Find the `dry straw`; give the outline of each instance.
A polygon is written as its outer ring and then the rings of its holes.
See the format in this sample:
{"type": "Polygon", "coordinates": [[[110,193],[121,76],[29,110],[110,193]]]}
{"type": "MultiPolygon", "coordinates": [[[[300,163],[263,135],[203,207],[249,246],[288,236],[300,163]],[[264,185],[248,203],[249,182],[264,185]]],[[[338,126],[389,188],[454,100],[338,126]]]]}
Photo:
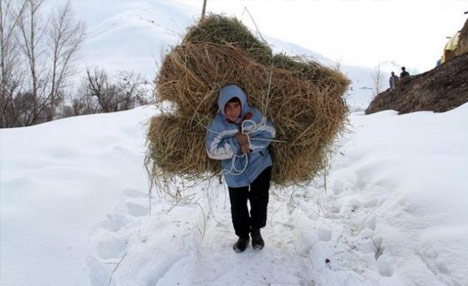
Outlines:
{"type": "Polygon", "coordinates": [[[146,163],[153,182],[161,186],[161,182],[176,175],[191,179],[206,179],[220,172],[220,163],[209,159],[206,154],[205,145],[206,126],[218,111],[217,102],[220,88],[227,84],[237,84],[246,91],[250,105],[259,109],[274,123],[277,133],[276,139],[285,142],[272,142],[271,146],[274,162],[272,181],[278,185],[285,186],[306,183],[313,179],[317,172],[324,168],[330,145],[343,128],[347,109],[342,97],[350,81],[338,71],[323,66],[314,61],[298,58],[293,58],[282,54],[274,55],[269,47],[257,39],[238,20],[212,14],[202,22],[190,28],[182,43],[171,50],[166,56],[156,80],[155,96],[158,104],[168,101],[173,103],[175,107],[170,114],[164,113],[152,118],[148,134],[148,151],[146,163]],[[269,89],[270,75],[272,84],[269,89]]]}

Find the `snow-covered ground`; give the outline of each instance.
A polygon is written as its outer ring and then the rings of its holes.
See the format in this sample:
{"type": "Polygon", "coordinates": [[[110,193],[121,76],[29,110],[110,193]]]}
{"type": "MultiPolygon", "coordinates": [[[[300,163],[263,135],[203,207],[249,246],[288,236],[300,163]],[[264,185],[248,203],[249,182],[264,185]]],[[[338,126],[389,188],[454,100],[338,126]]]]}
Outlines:
{"type": "MultiPolygon", "coordinates": [[[[468,285],[468,274],[465,264],[468,259],[468,165],[467,104],[445,113],[420,112],[399,116],[391,110],[366,116],[361,112],[371,101],[373,68],[341,65],[340,69],[354,81],[346,97],[351,110],[349,132],[337,142],[328,175],[307,186],[283,190],[272,187],[267,228],[263,231],[267,246],[260,253],[250,249],[241,254],[234,253],[231,246],[235,239],[230,219],[229,199],[225,187],[217,181],[198,186],[193,204],[176,206],[156,196],[151,202],[151,215],[149,209],[147,177],[144,167],[145,134],[149,118],[159,112],[153,107],[148,106],[125,112],[74,117],[31,127],[0,130],[0,286],[31,285],[146,285],[393,285],[468,285]]],[[[161,52],[178,42],[186,27],[194,22],[194,10],[175,1],[153,0],[81,0],[72,2],[78,17],[87,21],[88,37],[82,49],[82,68],[97,65],[111,72],[130,69],[151,78],[157,70],[161,52]]],[[[330,66],[336,65],[332,60],[297,46],[264,36],[276,50],[311,56],[330,66]]]]}
{"type": "Polygon", "coordinates": [[[368,116],[356,112],[350,116],[350,132],[339,141],[325,185],[322,177],[312,185],[279,192],[273,186],[267,227],[263,231],[267,246],[260,253],[249,248],[244,254],[233,253],[231,246],[235,239],[230,221],[229,200],[224,186],[216,182],[198,187],[196,203],[173,208],[172,204],[157,197],[152,200],[152,212],[149,216],[146,178],[143,162],[145,149],[144,140],[147,120],[157,112],[153,107],[141,107],[131,111],[71,118],[26,128],[0,130],[1,210],[1,285],[292,285],[467,285],[468,236],[468,159],[466,125],[468,121],[468,105],[440,114],[421,112],[399,116],[392,110],[368,116]]]}

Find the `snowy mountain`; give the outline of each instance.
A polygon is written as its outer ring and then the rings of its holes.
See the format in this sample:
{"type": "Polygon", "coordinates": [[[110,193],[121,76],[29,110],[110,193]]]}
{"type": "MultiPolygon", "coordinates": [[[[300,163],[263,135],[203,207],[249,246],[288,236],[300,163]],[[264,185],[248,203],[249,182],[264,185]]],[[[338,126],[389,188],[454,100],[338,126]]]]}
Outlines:
{"type": "MultiPolygon", "coordinates": [[[[314,184],[287,190],[271,189],[267,228],[263,232],[267,246],[260,252],[249,249],[243,254],[233,253],[231,246],[235,239],[231,224],[228,194],[225,187],[217,181],[200,185],[191,191],[195,194],[193,203],[176,206],[156,196],[149,202],[147,179],[144,166],[145,134],[149,118],[160,112],[154,107],[146,106],[129,111],[67,118],[31,127],[0,130],[0,285],[78,285],[136,285],[370,285],[468,285],[468,275],[465,264],[468,259],[468,182],[468,137],[466,131],[468,108],[467,104],[445,113],[420,112],[399,116],[392,110],[366,116],[360,111],[349,116],[349,132],[338,140],[327,178],[318,178],[314,184]]],[[[82,66],[98,64],[111,70],[134,69],[150,77],[154,76],[161,51],[176,43],[187,26],[193,24],[195,10],[173,1],[86,0],[73,2],[78,17],[87,20],[88,38],[83,50],[82,66]]],[[[365,109],[372,95],[372,68],[342,66],[341,69],[354,81],[347,99],[353,110],[365,109]]],[[[313,56],[332,65],[332,61],[297,46],[268,38],[277,49],[313,56]]]]}
{"type": "MultiPolygon", "coordinates": [[[[112,73],[122,70],[129,70],[139,72],[145,76],[151,81],[155,74],[162,56],[167,49],[178,42],[188,26],[193,24],[195,20],[192,16],[196,13],[191,7],[180,4],[176,1],[168,1],[160,0],[156,1],[140,0],[129,1],[121,0],[106,0],[90,1],[72,1],[73,6],[76,12],[76,18],[85,21],[87,29],[87,37],[82,50],[83,59],[81,69],[91,66],[98,66],[107,70],[112,73]]],[[[66,0],[55,0],[59,3],[66,0]]]]}
{"type": "MultiPolygon", "coordinates": [[[[79,63],[77,70],[82,72],[77,75],[75,82],[79,82],[87,68],[100,67],[112,74],[122,71],[131,71],[142,74],[147,81],[151,82],[157,73],[165,53],[180,41],[185,32],[186,28],[194,24],[200,12],[193,7],[174,1],[159,0],[155,1],[141,0],[130,1],[120,0],[102,0],[98,1],[85,0],[72,2],[76,18],[85,22],[87,29],[87,36],[82,48],[79,63]]],[[[340,68],[352,81],[346,99],[352,111],[365,110],[374,96],[373,87],[374,68],[347,66],[343,64],[340,68]]],[[[285,52],[291,54],[313,58],[325,65],[333,67],[338,66],[335,61],[324,56],[291,43],[272,38],[267,35],[262,35],[271,46],[275,52],[285,52]]],[[[66,0],[48,0],[45,10],[64,4],[66,0]]],[[[383,71],[383,89],[388,88],[388,80],[389,72],[383,71]]],[[[259,31],[252,31],[255,35],[259,31]]]]}

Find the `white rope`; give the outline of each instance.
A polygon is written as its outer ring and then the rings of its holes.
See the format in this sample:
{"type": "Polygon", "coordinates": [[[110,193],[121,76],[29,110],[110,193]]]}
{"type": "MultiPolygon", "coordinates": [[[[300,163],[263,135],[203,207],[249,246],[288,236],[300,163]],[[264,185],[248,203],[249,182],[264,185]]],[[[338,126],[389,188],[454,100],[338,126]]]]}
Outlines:
{"type": "Polygon", "coordinates": [[[243,155],[239,156],[236,154],[233,155],[232,162],[230,170],[224,169],[220,172],[223,174],[230,174],[235,176],[240,175],[245,171],[248,165],[248,156],[245,152],[243,155]],[[241,157],[245,157],[245,163],[244,167],[240,170],[238,170],[235,166],[236,158],[243,158],[241,157]]]}
{"type": "MultiPolygon", "coordinates": [[[[265,141],[281,143],[288,143],[288,141],[275,139],[267,139],[255,138],[256,141],[265,141]]],[[[200,125],[200,126],[204,128],[209,132],[211,132],[215,134],[222,134],[221,132],[217,132],[208,128],[208,127],[204,125],[197,121],[196,123],[200,125]]],[[[249,139],[250,141],[250,138],[249,139]]],[[[250,142],[249,143],[250,145],[250,142]]]]}
{"type": "MultiPolygon", "coordinates": [[[[221,174],[230,174],[235,176],[240,175],[246,170],[249,162],[247,153],[245,153],[240,156],[236,155],[238,154],[233,154],[231,166],[230,170],[223,169],[221,172],[223,173],[221,174]],[[237,158],[242,158],[245,157],[245,162],[244,167],[240,170],[239,170],[235,167],[235,163],[237,158]]],[[[250,148],[250,139],[249,134],[252,132],[247,132],[244,125],[246,122],[250,122],[254,125],[250,129],[250,130],[255,129],[257,125],[255,121],[249,119],[245,120],[241,123],[241,133],[247,136],[248,144],[250,148]]]]}

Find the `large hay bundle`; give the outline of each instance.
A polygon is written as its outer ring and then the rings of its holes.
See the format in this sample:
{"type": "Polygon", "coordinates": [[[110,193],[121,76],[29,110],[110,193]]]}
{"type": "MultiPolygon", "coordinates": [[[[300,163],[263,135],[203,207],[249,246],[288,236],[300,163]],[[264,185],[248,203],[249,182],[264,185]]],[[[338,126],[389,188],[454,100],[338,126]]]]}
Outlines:
{"type": "Polygon", "coordinates": [[[342,130],[347,110],[342,97],[350,81],[339,72],[322,66],[316,62],[279,55],[273,56],[270,48],[258,40],[236,19],[213,15],[190,29],[180,45],[173,48],[165,58],[156,82],[155,96],[158,102],[167,101],[174,103],[176,108],[171,115],[163,114],[153,118],[148,134],[149,149],[147,161],[153,179],[175,174],[195,178],[204,178],[220,171],[220,163],[209,159],[204,150],[206,127],[217,112],[217,100],[220,88],[227,84],[233,83],[239,85],[246,91],[250,105],[259,109],[274,123],[277,131],[276,139],[284,142],[272,142],[271,147],[275,162],[272,179],[276,184],[287,185],[309,182],[324,165],[328,148],[335,137],[342,130]],[[271,86],[268,94],[270,74],[271,86]]]}

